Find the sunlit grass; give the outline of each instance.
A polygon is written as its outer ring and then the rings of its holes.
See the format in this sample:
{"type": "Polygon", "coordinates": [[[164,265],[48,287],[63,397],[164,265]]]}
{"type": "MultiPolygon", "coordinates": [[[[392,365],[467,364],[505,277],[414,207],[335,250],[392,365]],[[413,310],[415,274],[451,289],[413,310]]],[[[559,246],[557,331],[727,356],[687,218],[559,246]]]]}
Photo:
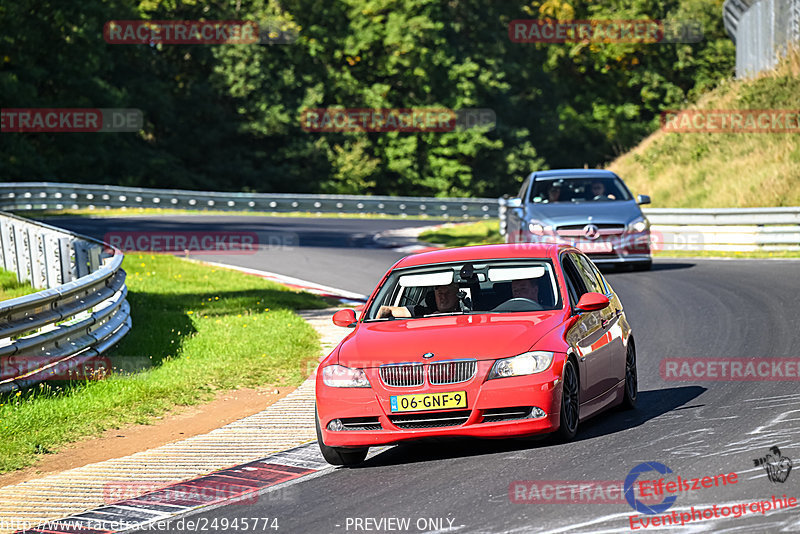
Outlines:
{"type": "Polygon", "coordinates": [[[211,399],[216,391],[246,387],[293,386],[301,383],[309,367],[307,362],[317,357],[320,350],[317,333],[292,310],[327,306],[323,300],[313,295],[293,291],[257,277],[185,261],[168,255],[126,255],[123,266],[128,274],[129,300],[132,311],[133,329],[110,355],[112,366],[142,369],[134,374],[114,374],[103,380],[43,384],[22,392],[0,395],[0,473],[14,470],[33,464],[40,454],[56,451],[65,443],[130,423],[147,423],[176,406],[190,405],[211,399]]]}
{"type": "Polygon", "coordinates": [[[448,247],[454,247],[487,244],[503,243],[504,239],[499,232],[499,221],[494,219],[464,224],[445,225],[435,230],[425,232],[419,235],[419,239],[424,242],[442,244],[448,247]]]}
{"type": "MultiPolygon", "coordinates": [[[[795,128],[788,133],[667,133],[659,130],[610,164],[609,169],[619,174],[636,194],[650,194],[654,207],[692,208],[800,206],[800,135],[795,128]]],[[[796,117],[800,92],[800,50],[794,50],[775,72],[765,74],[755,79],[730,81],[704,96],[692,109],[719,110],[741,109],[762,110],[793,110],[796,117]]]]}
{"type": "Polygon", "coordinates": [[[39,290],[33,288],[28,281],[21,283],[17,281],[17,277],[15,273],[0,269],[0,301],[6,300],[33,293],[39,290]]]}

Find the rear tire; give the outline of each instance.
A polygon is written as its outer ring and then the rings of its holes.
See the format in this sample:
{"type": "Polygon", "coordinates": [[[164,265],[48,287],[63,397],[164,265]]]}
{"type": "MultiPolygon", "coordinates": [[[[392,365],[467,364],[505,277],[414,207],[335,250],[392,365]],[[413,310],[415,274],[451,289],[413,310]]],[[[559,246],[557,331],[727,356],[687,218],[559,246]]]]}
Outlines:
{"type": "Polygon", "coordinates": [[[356,448],[352,449],[346,448],[332,447],[325,445],[322,437],[318,415],[315,406],[315,420],[317,440],[322,456],[329,464],[339,466],[351,466],[356,465],[364,461],[370,448],[356,448]]]}
{"type": "Polygon", "coordinates": [[[562,387],[560,421],[560,425],[556,435],[559,440],[564,442],[572,440],[577,434],[579,419],[579,381],[577,371],[572,359],[567,359],[564,368],[562,376],[562,387]]]}
{"type": "Polygon", "coordinates": [[[628,345],[626,355],[624,393],[622,404],[622,409],[635,409],[638,396],[638,378],[636,362],[636,353],[633,338],[630,338],[628,345]]]}

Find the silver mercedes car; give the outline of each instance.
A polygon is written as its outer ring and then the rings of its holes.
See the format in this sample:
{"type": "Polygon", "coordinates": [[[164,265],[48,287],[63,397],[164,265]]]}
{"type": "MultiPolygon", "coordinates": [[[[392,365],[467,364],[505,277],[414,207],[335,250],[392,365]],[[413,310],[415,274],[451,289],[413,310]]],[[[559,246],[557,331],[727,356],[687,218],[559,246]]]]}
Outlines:
{"type": "Polygon", "coordinates": [[[592,169],[564,169],[534,172],[525,179],[517,196],[506,200],[506,243],[538,242],[569,243],[585,253],[598,265],[629,265],[638,270],[650,269],[652,262],[650,243],[650,225],[639,206],[650,203],[650,198],[644,194],[634,197],[621,179],[612,171],[592,169]]]}

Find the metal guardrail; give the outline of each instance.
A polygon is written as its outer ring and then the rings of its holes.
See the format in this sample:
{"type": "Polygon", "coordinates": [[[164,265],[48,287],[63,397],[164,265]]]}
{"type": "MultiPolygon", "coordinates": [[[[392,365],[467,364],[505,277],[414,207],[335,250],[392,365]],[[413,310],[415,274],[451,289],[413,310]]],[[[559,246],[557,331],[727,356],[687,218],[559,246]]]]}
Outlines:
{"type": "MultiPolygon", "coordinates": [[[[650,222],[653,245],[653,249],[671,251],[683,250],[694,251],[710,250],[717,251],[767,251],[800,250],[800,207],[779,208],[680,209],[664,208],[642,209],[650,222]]],[[[501,234],[505,236],[506,212],[505,199],[500,199],[500,222],[501,234]]]]}
{"type": "MultiPolygon", "coordinates": [[[[93,208],[99,211],[108,208],[167,208],[201,210],[336,213],[378,213],[392,215],[426,215],[434,218],[457,219],[487,218],[499,216],[502,234],[505,226],[505,199],[412,197],[208,192],[121,187],[117,186],[36,182],[36,183],[0,183],[0,209],[28,210],[93,208]]],[[[663,248],[667,250],[797,250],[800,246],[800,207],[781,208],[707,209],[644,209],[663,248]]]]}
{"type": "Polygon", "coordinates": [[[800,207],[782,208],[701,209],[676,209],[654,208],[643,210],[651,224],[651,230],[656,233],[657,245],[663,250],[771,251],[788,250],[800,250],[800,207]]]}
{"type": "Polygon", "coordinates": [[[800,0],[726,0],[723,5],[723,21],[727,32],[736,45],[736,75],[740,78],[755,75],[762,71],[774,68],[791,43],[800,43],[800,0]]]}
{"type": "Polygon", "coordinates": [[[329,195],[212,192],[121,187],[117,186],[38,182],[34,183],[0,183],[0,209],[11,210],[67,209],[146,208],[239,211],[336,213],[377,213],[402,216],[428,215],[432,217],[463,219],[497,217],[498,199],[478,198],[400,197],[384,196],[329,195]]]}
{"type": "Polygon", "coordinates": [[[5,269],[16,273],[19,281],[29,281],[34,288],[48,288],[36,293],[0,302],[0,392],[12,391],[55,377],[62,378],[65,372],[76,371],[85,362],[103,353],[118,342],[131,328],[130,309],[126,299],[125,271],[120,268],[124,256],[120,251],[94,239],[73,234],[51,226],[0,211],[0,263],[5,269]]]}

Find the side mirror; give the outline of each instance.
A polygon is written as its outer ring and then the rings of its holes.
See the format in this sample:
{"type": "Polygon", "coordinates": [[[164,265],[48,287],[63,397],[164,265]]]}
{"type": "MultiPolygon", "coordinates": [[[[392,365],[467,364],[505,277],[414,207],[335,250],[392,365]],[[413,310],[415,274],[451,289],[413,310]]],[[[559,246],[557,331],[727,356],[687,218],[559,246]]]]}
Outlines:
{"type": "Polygon", "coordinates": [[[636,200],[637,204],[642,205],[651,203],[651,198],[647,195],[637,195],[636,200]]]}
{"type": "Polygon", "coordinates": [[[522,199],[517,197],[513,197],[515,198],[510,198],[506,200],[506,208],[510,209],[515,208],[521,208],[522,206],[522,199]]]}
{"type": "Polygon", "coordinates": [[[354,309],[343,309],[338,311],[334,314],[332,318],[333,322],[336,326],[352,328],[356,326],[356,317],[354,309]]]}
{"type": "Polygon", "coordinates": [[[589,292],[584,294],[579,300],[576,311],[580,312],[584,312],[601,310],[607,307],[610,303],[608,297],[602,294],[593,292],[589,292]]]}

